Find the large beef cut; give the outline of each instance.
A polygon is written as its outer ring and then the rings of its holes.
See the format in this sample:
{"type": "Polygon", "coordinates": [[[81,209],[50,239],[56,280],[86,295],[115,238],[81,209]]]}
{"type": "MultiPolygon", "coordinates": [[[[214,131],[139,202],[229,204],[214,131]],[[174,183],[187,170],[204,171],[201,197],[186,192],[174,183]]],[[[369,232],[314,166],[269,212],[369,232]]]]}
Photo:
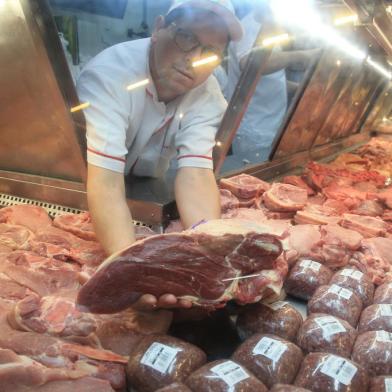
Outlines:
{"type": "Polygon", "coordinates": [[[275,261],[282,251],[281,242],[273,235],[265,234],[265,228],[254,222],[237,220],[217,220],[200,225],[196,229],[176,234],[167,234],[154,236],[135,243],[126,249],[110,257],[103,263],[95,274],[81,289],[78,296],[78,303],[93,312],[100,313],[113,313],[127,308],[139,298],[142,293],[148,293],[158,296],[169,292],[181,298],[186,298],[197,304],[208,306],[220,306],[233,297],[243,303],[258,301],[263,297],[273,278],[275,287],[279,293],[282,283],[279,268],[286,269],[275,261]],[[257,277],[240,280],[225,280],[256,273],[257,277]]]}
{"type": "Polygon", "coordinates": [[[241,199],[251,199],[256,197],[256,195],[261,193],[269,189],[270,185],[264,181],[252,176],[245,174],[241,174],[236,176],[228,178],[221,179],[219,183],[221,188],[226,189],[230,191],[236,196],[241,199]]]}
{"type": "Polygon", "coordinates": [[[269,210],[274,211],[296,211],[302,209],[306,205],[308,196],[307,195],[307,191],[302,188],[297,187],[292,185],[276,183],[271,186],[271,188],[265,192],[264,191],[263,197],[264,203],[269,210]]]}

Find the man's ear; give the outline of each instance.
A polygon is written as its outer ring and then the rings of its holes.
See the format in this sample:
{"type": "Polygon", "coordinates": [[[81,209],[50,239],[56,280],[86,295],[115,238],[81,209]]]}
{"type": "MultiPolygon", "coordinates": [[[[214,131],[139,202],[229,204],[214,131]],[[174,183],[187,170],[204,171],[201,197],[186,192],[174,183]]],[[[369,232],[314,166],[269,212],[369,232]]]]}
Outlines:
{"type": "Polygon", "coordinates": [[[152,40],[155,42],[158,31],[164,28],[165,24],[165,20],[164,16],[160,15],[156,17],[154,25],[154,28],[152,32],[152,40]]]}

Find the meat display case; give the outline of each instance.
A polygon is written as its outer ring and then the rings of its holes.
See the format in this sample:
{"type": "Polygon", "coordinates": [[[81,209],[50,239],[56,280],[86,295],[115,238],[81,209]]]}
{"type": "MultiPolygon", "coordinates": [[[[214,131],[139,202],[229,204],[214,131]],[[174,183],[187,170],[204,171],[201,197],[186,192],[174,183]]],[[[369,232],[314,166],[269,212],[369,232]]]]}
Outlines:
{"type": "MultiPolygon", "coordinates": [[[[2,95],[7,97],[0,109],[2,129],[0,136],[0,207],[23,202],[44,206],[54,215],[65,211],[76,212],[87,209],[85,185],[86,175],[85,144],[85,124],[82,110],[70,113],[71,109],[79,104],[78,99],[48,4],[43,0],[3,0],[0,10],[0,38],[3,43],[0,49],[0,56],[2,95]]],[[[218,133],[214,157],[217,178],[244,172],[265,179],[273,179],[285,173],[301,171],[309,160],[327,159],[345,150],[353,149],[369,140],[377,119],[391,109],[390,89],[385,78],[362,64],[346,59],[332,48],[326,48],[321,57],[312,63],[305,76],[301,88],[289,110],[274,143],[269,161],[260,164],[250,165],[235,171],[223,173],[219,171],[257,83],[268,60],[268,54],[261,59],[256,51],[242,75],[218,133]],[[324,97],[313,106],[315,95],[324,97]],[[338,58],[342,60],[342,66],[335,66],[338,58]],[[307,109],[310,105],[315,107],[310,115],[307,109]]],[[[126,190],[128,203],[135,221],[160,228],[170,219],[176,216],[173,187],[174,172],[169,172],[164,179],[126,178],[126,190]]],[[[362,43],[372,45],[374,50],[384,55],[388,45],[374,38],[370,23],[357,27],[356,31],[362,43]]],[[[385,23],[379,22],[376,28],[380,30],[385,23]]]]}

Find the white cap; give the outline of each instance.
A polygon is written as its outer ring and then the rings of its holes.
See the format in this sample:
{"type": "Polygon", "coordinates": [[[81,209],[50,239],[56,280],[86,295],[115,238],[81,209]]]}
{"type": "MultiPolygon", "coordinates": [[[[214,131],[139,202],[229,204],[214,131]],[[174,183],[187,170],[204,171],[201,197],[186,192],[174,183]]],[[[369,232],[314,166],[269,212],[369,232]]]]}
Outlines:
{"type": "Polygon", "coordinates": [[[168,14],[175,9],[190,7],[199,8],[210,11],[221,17],[227,26],[231,40],[236,41],[240,40],[243,34],[242,27],[239,20],[235,15],[234,9],[230,1],[231,0],[173,0],[173,3],[168,12],[168,14]]]}

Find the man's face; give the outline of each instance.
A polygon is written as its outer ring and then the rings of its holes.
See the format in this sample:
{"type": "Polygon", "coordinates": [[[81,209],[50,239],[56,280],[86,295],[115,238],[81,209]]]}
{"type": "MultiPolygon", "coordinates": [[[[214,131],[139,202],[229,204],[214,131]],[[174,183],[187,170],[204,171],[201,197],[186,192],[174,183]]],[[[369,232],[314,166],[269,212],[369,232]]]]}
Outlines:
{"type": "MultiPolygon", "coordinates": [[[[192,66],[193,62],[212,54],[215,52],[222,55],[228,42],[228,31],[224,24],[218,16],[209,12],[202,11],[192,12],[192,17],[177,19],[174,23],[167,27],[157,26],[152,36],[151,71],[158,92],[158,96],[164,100],[169,100],[181,95],[203,83],[211,74],[217,64],[216,62],[196,67],[192,66]],[[200,43],[200,45],[188,51],[184,51],[184,42],[193,42],[200,43]]],[[[193,46],[188,44],[188,49],[193,46]]]]}

